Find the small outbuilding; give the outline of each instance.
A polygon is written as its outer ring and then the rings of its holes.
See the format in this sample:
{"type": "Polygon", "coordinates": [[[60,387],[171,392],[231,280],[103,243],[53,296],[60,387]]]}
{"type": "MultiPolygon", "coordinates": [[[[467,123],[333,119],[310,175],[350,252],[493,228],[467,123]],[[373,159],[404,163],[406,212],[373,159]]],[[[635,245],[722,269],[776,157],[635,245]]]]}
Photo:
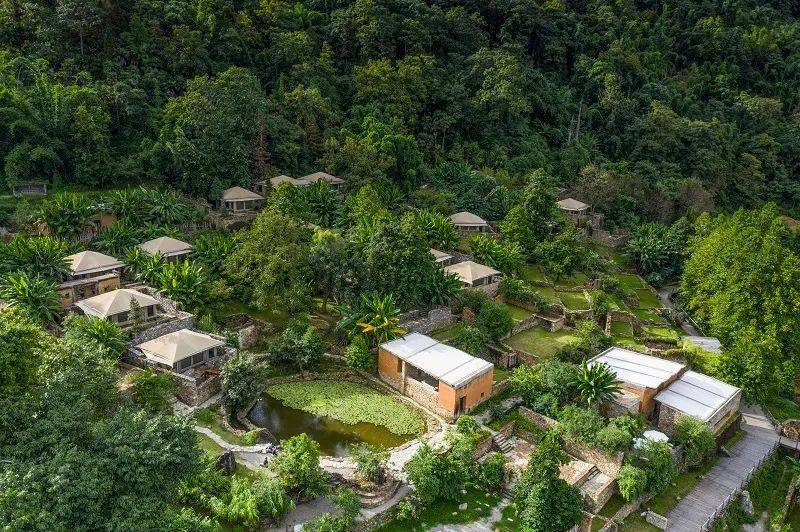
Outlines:
{"type": "Polygon", "coordinates": [[[156,238],[143,243],[138,246],[141,250],[151,256],[158,255],[168,259],[175,259],[184,257],[193,251],[193,246],[186,242],[167,236],[156,238]]]}
{"type": "Polygon", "coordinates": [[[466,234],[475,233],[481,233],[490,232],[491,228],[488,222],[480,217],[470,212],[462,211],[450,216],[450,219],[458,231],[466,234]]]}
{"type": "Polygon", "coordinates": [[[159,301],[147,294],[131,289],[122,288],[108,292],[78,302],[74,305],[88,316],[92,316],[115,323],[122,327],[126,327],[134,324],[136,318],[131,314],[132,301],[136,301],[140,310],[140,318],[142,322],[153,321],[163,314],[159,301]]]}
{"type": "Polygon", "coordinates": [[[590,210],[590,206],[583,202],[570,197],[557,201],[558,208],[564,213],[567,218],[573,221],[579,221],[585,219],[590,210]]]}
{"type": "Polygon", "coordinates": [[[254,192],[238,186],[236,186],[226,190],[222,193],[220,202],[222,209],[234,213],[251,212],[260,209],[263,204],[264,197],[254,192]]]}
{"type": "Polygon", "coordinates": [[[501,273],[493,268],[471,261],[466,261],[449,265],[443,268],[446,274],[455,274],[465,287],[477,287],[490,286],[500,281],[501,273]]]}
{"type": "Polygon", "coordinates": [[[468,412],[491,396],[493,383],[493,364],[427,336],[417,333],[410,333],[404,337],[382,344],[378,352],[378,370],[381,378],[393,387],[422,405],[435,411],[448,419],[453,419],[464,413],[468,412]]]}
{"type": "Polygon", "coordinates": [[[345,185],[345,181],[342,179],[325,172],[319,171],[302,177],[297,180],[304,185],[310,185],[319,181],[326,181],[335,189],[339,190],[345,185]]]}
{"type": "Polygon", "coordinates": [[[141,350],[146,358],[160,367],[180,373],[213,360],[223,355],[225,342],[215,337],[188,329],[182,329],[158,337],[152,340],[140,344],[136,347],[141,350]]]}
{"type": "Polygon", "coordinates": [[[17,182],[10,186],[11,190],[13,196],[24,196],[26,195],[43,196],[47,195],[48,191],[47,183],[39,181],[29,181],[25,182],[17,182]]]}

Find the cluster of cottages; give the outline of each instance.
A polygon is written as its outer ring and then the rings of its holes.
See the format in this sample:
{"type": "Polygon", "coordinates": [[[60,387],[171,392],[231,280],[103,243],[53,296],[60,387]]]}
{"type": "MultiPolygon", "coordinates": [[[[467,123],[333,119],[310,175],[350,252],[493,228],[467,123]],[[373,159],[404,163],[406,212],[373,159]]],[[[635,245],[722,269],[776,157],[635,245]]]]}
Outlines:
{"type": "MultiPolygon", "coordinates": [[[[172,372],[179,376],[177,391],[179,398],[190,404],[198,404],[219,390],[218,366],[236,352],[221,337],[193,330],[194,316],[178,309],[176,304],[143,285],[122,286],[122,275],[125,265],[116,258],[94,251],[83,251],[66,257],[69,267],[68,278],[57,287],[63,311],[73,310],[82,314],[111,322],[124,329],[133,329],[133,341],[124,360],[137,366],[172,372]]],[[[138,247],[148,255],[160,255],[167,260],[177,260],[190,254],[193,249],[191,244],[166,236],[142,243],[138,247]]]]}

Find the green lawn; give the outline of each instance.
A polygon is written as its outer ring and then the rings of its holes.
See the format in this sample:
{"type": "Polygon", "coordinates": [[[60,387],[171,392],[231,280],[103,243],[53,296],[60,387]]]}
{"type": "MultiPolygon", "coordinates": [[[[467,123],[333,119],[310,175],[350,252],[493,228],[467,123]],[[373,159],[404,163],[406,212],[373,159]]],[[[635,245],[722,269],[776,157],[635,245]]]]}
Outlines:
{"type": "Polygon", "coordinates": [[[652,326],[644,325],[643,330],[645,335],[651,337],[661,337],[667,339],[671,339],[678,340],[679,336],[677,332],[671,328],[667,327],[652,326]]]}
{"type": "Polygon", "coordinates": [[[197,438],[199,447],[207,454],[213,457],[216,457],[224,451],[224,449],[211,439],[203,434],[195,433],[197,438]]]}
{"type": "Polygon", "coordinates": [[[637,309],[630,309],[630,312],[639,318],[643,320],[647,320],[667,325],[667,321],[654,311],[650,309],[643,309],[639,308],[637,309]]]}
{"type": "Polygon", "coordinates": [[[538,265],[534,265],[526,264],[521,271],[521,277],[526,281],[533,283],[549,283],[547,278],[538,265]]]}
{"type": "Polygon", "coordinates": [[[589,302],[582,292],[557,292],[558,296],[565,307],[571,310],[585,310],[590,308],[589,302]]]}
{"type": "Polygon", "coordinates": [[[559,302],[558,295],[554,288],[548,287],[540,287],[538,285],[535,289],[538,293],[544,297],[553,304],[559,302]]]}
{"type": "Polygon", "coordinates": [[[535,327],[510,337],[506,342],[513,347],[520,349],[544,359],[552,356],[562,347],[571,341],[575,339],[573,331],[564,330],[558,331],[552,333],[540,327],[535,327]]]}
{"type": "Polygon", "coordinates": [[[470,488],[460,501],[454,501],[436,502],[425,506],[416,518],[407,520],[395,520],[377,529],[380,532],[407,532],[426,531],[439,525],[456,524],[467,524],[490,515],[491,511],[500,501],[500,495],[496,493],[488,493],[482,490],[470,488]],[[459,510],[459,505],[466,502],[467,506],[465,510],[459,510]]]}
{"type": "Polygon", "coordinates": [[[619,338],[629,338],[633,336],[632,329],[630,323],[623,321],[612,321],[611,325],[610,330],[612,337],[619,338]]]}
{"type": "Polygon", "coordinates": [[[645,284],[640,277],[634,274],[626,273],[616,273],[611,276],[619,281],[621,287],[626,290],[638,289],[645,288],[645,284]]]}
{"type": "Polygon", "coordinates": [[[526,309],[517,306],[504,303],[500,303],[504,306],[509,309],[510,312],[515,321],[521,321],[529,317],[534,313],[526,309]]]}
{"type": "Polygon", "coordinates": [[[572,275],[566,278],[555,281],[556,287],[573,288],[585,285],[589,280],[588,276],[582,272],[577,272],[572,275]]]}
{"type": "Polygon", "coordinates": [[[614,494],[603,507],[599,513],[602,517],[612,518],[621,507],[625,504],[625,500],[618,494],[614,494]]]}
{"type": "Polygon", "coordinates": [[[645,288],[635,290],[639,301],[638,306],[639,309],[648,309],[661,308],[662,305],[656,294],[650,290],[645,288]]]}
{"type": "Polygon", "coordinates": [[[193,414],[193,420],[196,424],[210,429],[224,440],[229,443],[237,445],[243,445],[242,438],[235,433],[228,430],[224,425],[219,412],[219,405],[212,405],[212,406],[198,410],[193,414]]]}
{"type": "Polygon", "coordinates": [[[796,419],[800,418],[800,404],[790,399],[778,397],[770,401],[768,404],[764,405],[775,419],[780,423],[789,419],[796,419]]]}
{"type": "Polygon", "coordinates": [[[290,407],[302,410],[320,416],[326,416],[346,424],[355,424],[361,422],[371,423],[385,427],[394,434],[401,435],[422,433],[425,428],[425,422],[421,415],[415,410],[391,396],[359,384],[343,381],[321,380],[277,384],[269,387],[266,392],[290,407]]]}
{"type": "Polygon", "coordinates": [[[440,341],[445,341],[453,338],[461,324],[457,322],[441,329],[436,330],[430,333],[430,336],[440,341]]]}

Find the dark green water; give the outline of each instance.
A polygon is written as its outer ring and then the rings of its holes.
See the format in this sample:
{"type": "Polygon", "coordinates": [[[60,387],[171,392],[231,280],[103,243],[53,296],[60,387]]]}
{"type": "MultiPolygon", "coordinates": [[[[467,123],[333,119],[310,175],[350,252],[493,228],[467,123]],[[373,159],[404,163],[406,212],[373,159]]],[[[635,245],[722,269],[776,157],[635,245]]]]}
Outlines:
{"type": "Polygon", "coordinates": [[[346,424],[325,416],[319,416],[297,409],[286,406],[283,402],[265,393],[248,414],[248,418],[257,426],[268,429],[278,440],[304,433],[319,443],[321,454],[332,456],[344,456],[348,454],[347,447],[353,443],[366,442],[384,448],[392,448],[413,439],[416,435],[395,435],[384,427],[370,423],[346,424]]]}

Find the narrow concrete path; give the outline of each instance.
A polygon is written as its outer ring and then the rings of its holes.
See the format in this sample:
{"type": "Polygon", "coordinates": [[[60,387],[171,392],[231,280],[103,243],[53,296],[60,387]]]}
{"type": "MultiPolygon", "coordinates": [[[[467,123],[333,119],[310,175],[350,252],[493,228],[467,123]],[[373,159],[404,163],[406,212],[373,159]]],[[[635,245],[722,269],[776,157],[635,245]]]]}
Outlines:
{"type": "Polygon", "coordinates": [[[741,488],[753,468],[757,466],[773,452],[778,441],[778,435],[760,407],[753,405],[743,409],[741,427],[745,432],[744,436],[730,451],[731,457],[721,456],[715,465],[699,482],[694,489],[673,508],[666,516],[669,523],[667,530],[678,532],[697,532],[702,530],[709,517],[735,492],[741,488]]]}
{"type": "MultiPolygon", "coordinates": [[[[656,290],[658,296],[664,308],[675,308],[672,299],[673,295],[678,291],[678,287],[670,285],[656,290]]],[[[687,321],[682,321],[681,327],[687,335],[692,336],[703,336],[692,324],[687,321]]]]}

